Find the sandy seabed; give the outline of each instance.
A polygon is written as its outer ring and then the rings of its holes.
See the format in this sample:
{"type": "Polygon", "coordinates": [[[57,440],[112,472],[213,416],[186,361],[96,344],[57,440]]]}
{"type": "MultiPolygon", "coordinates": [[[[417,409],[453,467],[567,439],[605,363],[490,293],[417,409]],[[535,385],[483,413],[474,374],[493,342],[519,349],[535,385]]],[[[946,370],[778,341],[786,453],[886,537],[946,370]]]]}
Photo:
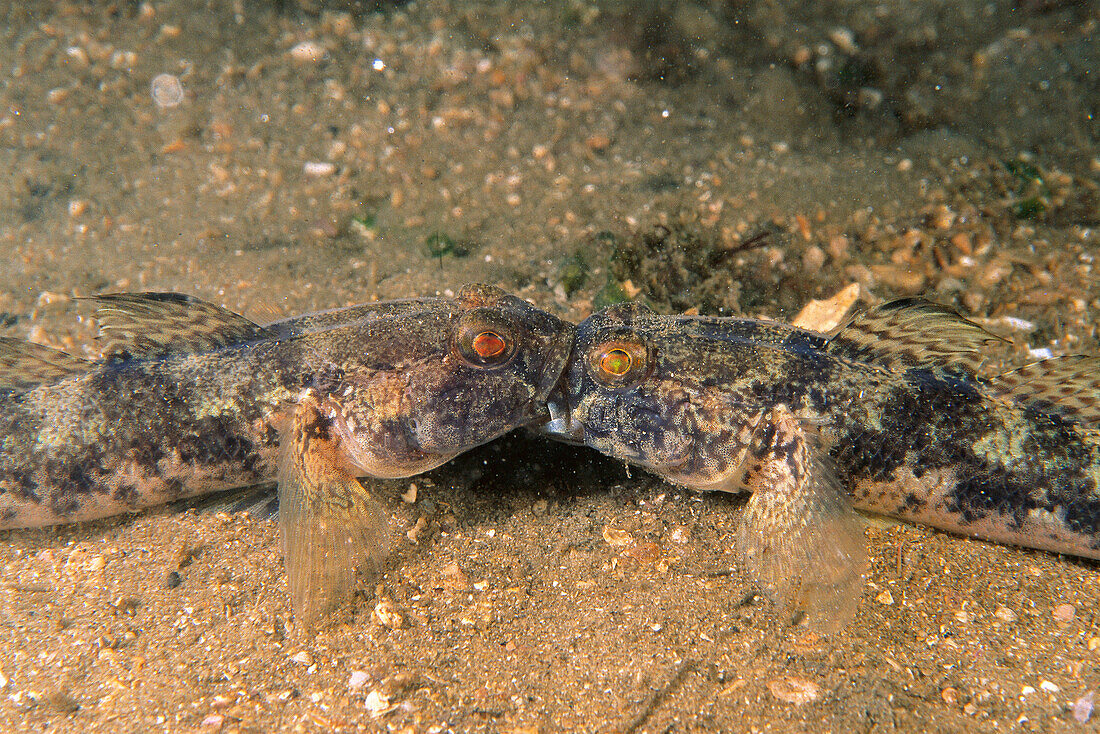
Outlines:
{"type": "MultiPolygon", "coordinates": [[[[450,291],[469,281],[492,282],[574,320],[625,294],[660,308],[790,318],[807,302],[858,282],[864,305],[918,293],[952,305],[1033,353],[1097,352],[1099,184],[1096,6],[1082,2],[960,3],[949,14],[935,2],[630,6],[612,3],[415,3],[374,12],[323,12],[283,2],[14,3],[0,10],[0,161],[11,174],[0,181],[0,333],[95,356],[95,321],[77,297],[107,290],[184,291],[262,320],[371,300],[450,291]],[[760,231],[771,233],[758,248],[738,246],[760,231]]],[[[397,549],[384,574],[365,583],[351,610],[313,638],[296,627],[289,609],[276,523],[243,515],[166,511],[75,527],[3,533],[0,546],[0,728],[12,731],[834,731],[1079,731],[1096,727],[1092,698],[1100,684],[1100,569],[1095,563],[875,522],[866,529],[872,560],[856,622],[828,638],[786,623],[768,601],[752,597],[730,544],[741,506],[735,498],[695,495],[587,452],[520,433],[474,451],[423,477],[379,485],[391,501],[397,549]]]]}

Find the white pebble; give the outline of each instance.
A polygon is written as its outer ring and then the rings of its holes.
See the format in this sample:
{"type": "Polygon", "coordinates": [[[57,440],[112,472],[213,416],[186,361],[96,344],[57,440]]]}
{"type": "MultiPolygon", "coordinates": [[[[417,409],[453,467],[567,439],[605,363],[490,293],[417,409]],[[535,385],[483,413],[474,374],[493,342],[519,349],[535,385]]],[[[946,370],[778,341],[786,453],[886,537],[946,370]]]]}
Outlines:
{"type": "Polygon", "coordinates": [[[1052,693],[1056,693],[1061,690],[1059,686],[1052,682],[1047,680],[1043,680],[1040,684],[1040,688],[1045,691],[1052,693]]]}
{"type": "Polygon", "coordinates": [[[1053,353],[1051,349],[1044,347],[1042,348],[1029,348],[1028,353],[1030,358],[1042,360],[1053,358],[1053,353]]]}
{"type": "Polygon", "coordinates": [[[292,658],[294,661],[304,665],[311,665],[313,661],[311,656],[308,652],[303,650],[299,652],[292,656],[292,658]]]}
{"type": "Polygon", "coordinates": [[[357,670],[352,673],[349,679],[348,687],[352,689],[357,689],[361,688],[365,685],[369,678],[368,674],[366,672],[357,670]]]}
{"type": "Polygon", "coordinates": [[[1094,692],[1090,690],[1075,701],[1072,708],[1075,720],[1080,723],[1086,723],[1091,717],[1094,710],[1094,692]]]}
{"type": "Polygon", "coordinates": [[[161,108],[173,108],[182,104],[185,98],[185,93],[179,78],[170,74],[159,74],[151,81],[151,94],[155,104],[161,108]]]}
{"type": "Polygon", "coordinates": [[[384,713],[389,707],[389,698],[384,694],[375,689],[367,695],[365,702],[366,709],[374,716],[378,716],[384,713]]]}
{"type": "Polygon", "coordinates": [[[998,321],[1005,326],[1014,330],[1029,332],[1034,330],[1036,328],[1034,323],[1021,318],[1010,316],[1002,316],[998,321]]]}
{"type": "Polygon", "coordinates": [[[303,164],[303,173],[308,176],[321,177],[332,175],[336,169],[335,164],[325,161],[309,161],[303,164]]]}
{"type": "Polygon", "coordinates": [[[289,53],[293,60],[303,63],[316,63],[322,60],[324,56],[324,49],[318,44],[312,41],[303,41],[292,48],[289,53]]]}

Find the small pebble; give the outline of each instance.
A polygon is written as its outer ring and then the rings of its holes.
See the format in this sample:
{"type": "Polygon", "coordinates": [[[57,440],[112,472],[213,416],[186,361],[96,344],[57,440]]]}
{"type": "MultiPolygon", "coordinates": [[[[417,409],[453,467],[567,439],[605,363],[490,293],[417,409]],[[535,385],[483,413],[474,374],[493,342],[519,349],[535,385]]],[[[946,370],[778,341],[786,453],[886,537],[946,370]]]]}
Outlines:
{"type": "Polygon", "coordinates": [[[924,287],[926,279],[923,273],[913,271],[904,266],[889,264],[873,264],[870,268],[875,277],[884,284],[903,292],[911,294],[916,293],[924,287]]]}
{"type": "Polygon", "coordinates": [[[217,731],[221,729],[224,723],[225,717],[219,714],[212,714],[203,719],[201,726],[202,729],[207,730],[217,731]]]}
{"type": "Polygon", "coordinates": [[[151,95],[155,104],[162,109],[173,108],[183,104],[185,97],[185,93],[179,78],[170,74],[159,74],[151,81],[151,95]]]}
{"type": "Polygon", "coordinates": [[[824,252],[820,247],[813,245],[808,248],[803,254],[802,259],[803,268],[808,272],[813,273],[817,273],[821,268],[825,262],[826,257],[824,252]]]}
{"type": "Polygon", "coordinates": [[[613,547],[624,547],[633,543],[633,537],[627,532],[623,530],[615,528],[610,525],[606,525],[603,529],[602,535],[605,541],[613,547]]]}
{"type": "Polygon", "coordinates": [[[1011,316],[1003,316],[997,321],[1008,328],[1018,331],[1029,332],[1034,331],[1036,327],[1035,323],[1027,320],[1011,316]]]}
{"type": "Polygon", "coordinates": [[[467,576],[457,563],[451,563],[441,568],[440,572],[443,577],[443,584],[448,588],[459,591],[469,591],[472,587],[467,576]]]}
{"type": "Polygon", "coordinates": [[[843,53],[847,55],[852,55],[858,52],[858,47],[855,41],[855,34],[851,29],[843,27],[838,27],[829,32],[829,38],[838,49],[843,53]]]}
{"type": "Polygon", "coordinates": [[[365,707],[375,717],[382,715],[389,708],[390,702],[388,696],[376,689],[372,689],[368,694],[365,701],[365,707]]]}
{"type": "Polygon", "coordinates": [[[1053,609],[1053,616],[1056,621],[1060,623],[1067,623],[1073,620],[1076,611],[1074,606],[1070,604],[1060,604],[1053,609]]]}
{"type": "Polygon", "coordinates": [[[292,48],[289,53],[293,60],[300,63],[316,63],[322,60],[324,56],[324,49],[318,44],[312,41],[303,41],[292,48]]]}
{"type": "Polygon", "coordinates": [[[669,540],[675,543],[681,544],[685,544],[689,543],[691,539],[690,530],[683,526],[679,526],[674,528],[669,535],[669,540]]]}
{"type": "Polygon", "coordinates": [[[1017,618],[1016,613],[1011,609],[1001,606],[995,612],[995,616],[999,619],[1006,622],[1014,622],[1017,618]]]}
{"type": "Polygon", "coordinates": [[[400,496],[405,503],[414,504],[417,498],[418,486],[414,483],[410,483],[408,490],[400,496]]]}
{"type": "Polygon", "coordinates": [[[367,682],[369,678],[368,674],[366,672],[357,670],[352,672],[348,682],[348,687],[352,689],[358,689],[363,687],[367,682]]]}
{"type": "Polygon", "coordinates": [[[66,54],[67,58],[80,68],[86,68],[89,64],[89,58],[87,53],[83,48],[76,46],[71,46],[66,49],[66,54]]]}
{"type": "Polygon", "coordinates": [[[588,137],[585,142],[586,146],[594,152],[602,152],[610,146],[611,142],[610,138],[606,134],[598,133],[588,137]]]}
{"type": "Polygon", "coordinates": [[[949,705],[956,705],[958,700],[958,690],[952,687],[948,687],[940,691],[940,695],[942,700],[949,705]]]}
{"type": "Polygon", "coordinates": [[[784,677],[767,682],[768,689],[774,697],[784,702],[799,705],[811,702],[819,699],[821,694],[819,686],[811,681],[791,676],[784,677]]]}
{"type": "Polygon", "coordinates": [[[311,656],[308,651],[302,650],[291,657],[294,661],[304,665],[311,665],[313,661],[311,656]]]}
{"type": "Polygon", "coordinates": [[[423,533],[428,527],[428,520],[422,516],[418,518],[418,519],[415,525],[406,534],[410,541],[414,543],[418,543],[423,533]]]}
{"type": "Polygon", "coordinates": [[[182,582],[182,575],[177,571],[170,571],[166,576],[163,583],[163,587],[166,589],[173,589],[180,586],[182,582]]]}
{"type": "Polygon", "coordinates": [[[811,300],[804,306],[792,322],[796,326],[821,332],[827,332],[842,323],[846,315],[859,298],[861,288],[858,283],[851,283],[828,299],[820,300],[811,300]]]}
{"type": "Polygon", "coordinates": [[[1060,687],[1056,684],[1048,680],[1043,680],[1040,684],[1040,689],[1052,693],[1056,693],[1060,691],[1060,687]]]}
{"type": "Polygon", "coordinates": [[[876,597],[876,601],[881,604],[886,605],[890,605],[894,604],[894,600],[892,595],[889,590],[885,590],[876,597]]]}
{"type": "Polygon", "coordinates": [[[371,616],[380,624],[391,629],[399,629],[403,627],[404,623],[404,619],[395,604],[390,599],[384,599],[375,605],[371,616]]]}
{"type": "Polygon", "coordinates": [[[303,164],[303,173],[308,176],[317,177],[322,177],[331,175],[336,171],[336,166],[332,162],[326,161],[308,161],[303,164]]]}
{"type": "Polygon", "coordinates": [[[623,555],[634,559],[642,563],[650,563],[657,560],[660,555],[660,547],[655,543],[647,542],[641,543],[634,543],[623,551],[623,555]]]}
{"type": "Polygon", "coordinates": [[[1090,720],[1094,709],[1094,691],[1090,690],[1076,700],[1072,707],[1074,719],[1079,723],[1085,723],[1090,720]]]}

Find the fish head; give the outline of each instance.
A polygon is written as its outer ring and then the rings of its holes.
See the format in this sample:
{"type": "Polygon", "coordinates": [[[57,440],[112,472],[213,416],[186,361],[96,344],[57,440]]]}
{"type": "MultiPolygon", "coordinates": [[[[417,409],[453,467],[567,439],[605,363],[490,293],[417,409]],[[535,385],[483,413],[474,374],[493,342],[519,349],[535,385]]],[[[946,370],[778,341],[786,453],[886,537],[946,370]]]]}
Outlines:
{"type": "Polygon", "coordinates": [[[753,375],[760,373],[759,357],[751,348],[751,337],[738,338],[741,325],[732,320],[659,315],[639,304],[619,304],[589,317],[578,325],[572,356],[561,380],[547,399],[551,418],[540,430],[558,440],[585,444],[609,456],[640,465],[677,482],[702,489],[738,489],[738,472],[754,434],[760,402],[753,392],[753,375]],[[723,321],[721,334],[713,327],[723,321]]]}
{"type": "Polygon", "coordinates": [[[630,303],[613,306],[589,317],[578,325],[572,357],[560,381],[547,399],[551,419],[541,427],[542,432],[560,440],[585,444],[615,458],[653,468],[682,464],[689,455],[692,441],[681,421],[685,398],[677,374],[662,372],[659,317],[643,305],[630,303]]]}
{"type": "Polygon", "coordinates": [[[547,419],[546,397],[558,381],[568,359],[575,326],[493,286],[468,285],[453,298],[423,300],[417,308],[398,313],[384,325],[372,324],[361,365],[344,370],[330,400],[339,406],[331,412],[355,465],[370,475],[382,477],[408,476],[441,464],[457,454],[491,440],[511,430],[547,419]]]}

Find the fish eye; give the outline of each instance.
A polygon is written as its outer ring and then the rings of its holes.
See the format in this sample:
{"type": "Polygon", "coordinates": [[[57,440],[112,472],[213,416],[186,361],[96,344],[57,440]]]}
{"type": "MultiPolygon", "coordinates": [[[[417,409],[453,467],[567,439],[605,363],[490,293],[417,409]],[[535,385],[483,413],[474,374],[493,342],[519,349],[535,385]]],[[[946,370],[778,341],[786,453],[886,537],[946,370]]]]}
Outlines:
{"type": "Polygon", "coordinates": [[[483,359],[492,359],[502,354],[506,350],[507,345],[504,339],[498,334],[492,331],[487,330],[476,335],[471,342],[472,349],[477,355],[483,359]]]}
{"type": "Polygon", "coordinates": [[[516,341],[511,330],[497,319],[488,319],[475,313],[463,318],[458,327],[454,344],[454,351],[467,363],[476,367],[497,367],[509,361],[516,351],[516,341]]]}
{"type": "Polygon", "coordinates": [[[610,387],[624,387],[638,384],[648,373],[650,360],[646,345],[633,339],[615,339],[596,346],[589,354],[589,371],[597,380],[610,387]]]}
{"type": "Polygon", "coordinates": [[[633,361],[631,355],[623,349],[618,348],[614,348],[605,352],[600,356],[599,365],[602,372],[609,375],[620,376],[627,374],[630,370],[633,361]]]}

